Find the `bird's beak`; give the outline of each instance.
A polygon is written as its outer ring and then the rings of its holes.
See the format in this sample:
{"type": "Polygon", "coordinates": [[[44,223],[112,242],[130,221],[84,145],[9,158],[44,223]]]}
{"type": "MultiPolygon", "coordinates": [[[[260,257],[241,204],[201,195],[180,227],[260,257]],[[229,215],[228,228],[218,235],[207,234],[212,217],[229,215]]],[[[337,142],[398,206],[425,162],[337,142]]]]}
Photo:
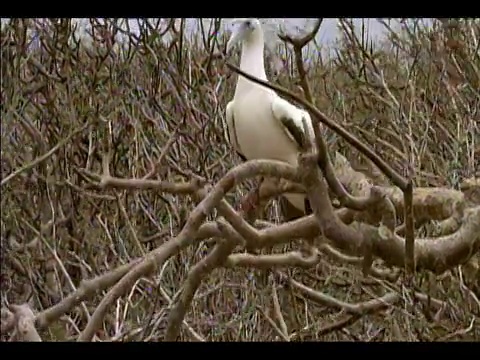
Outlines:
{"type": "Polygon", "coordinates": [[[244,29],[240,26],[239,26],[232,30],[232,32],[229,41],[227,42],[226,51],[227,54],[230,53],[232,48],[236,45],[243,40],[244,34],[244,29]]]}

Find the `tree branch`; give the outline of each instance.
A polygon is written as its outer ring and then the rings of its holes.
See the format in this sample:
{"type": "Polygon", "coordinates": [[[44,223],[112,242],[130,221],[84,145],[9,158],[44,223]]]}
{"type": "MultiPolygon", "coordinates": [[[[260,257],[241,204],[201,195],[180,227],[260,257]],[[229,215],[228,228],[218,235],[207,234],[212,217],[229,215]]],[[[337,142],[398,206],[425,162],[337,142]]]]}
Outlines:
{"type": "Polygon", "coordinates": [[[183,285],[183,289],[170,312],[168,319],[168,323],[165,337],[165,341],[176,341],[180,331],[180,327],[188,308],[192,301],[198,288],[201,284],[202,279],[223,263],[238,244],[244,242],[240,235],[225,220],[219,219],[217,225],[224,238],[213,248],[212,252],[200,261],[190,270],[186,280],[183,285]]]}
{"type": "Polygon", "coordinates": [[[119,297],[132,287],[136,280],[160,266],[169,258],[194,242],[198,230],[208,214],[215,208],[229,190],[246,179],[260,175],[265,176],[282,177],[292,181],[298,180],[295,168],[287,164],[277,161],[256,160],[246,162],[229,171],[212,189],[208,195],[194,208],[182,230],[175,239],[170,240],[161,246],[147,254],[141,262],[133,267],[106,295],[102,300],[93,314],[85,329],[78,338],[77,341],[89,341],[100,325],[110,305],[119,297]]]}

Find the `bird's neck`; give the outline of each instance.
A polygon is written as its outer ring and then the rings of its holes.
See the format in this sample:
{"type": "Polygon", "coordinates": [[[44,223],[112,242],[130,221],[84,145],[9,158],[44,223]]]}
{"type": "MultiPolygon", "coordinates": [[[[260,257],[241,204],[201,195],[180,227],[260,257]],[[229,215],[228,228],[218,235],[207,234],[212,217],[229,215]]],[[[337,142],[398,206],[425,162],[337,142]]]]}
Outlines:
{"type": "MultiPolygon", "coordinates": [[[[253,76],[259,79],[267,81],[264,64],[264,45],[263,38],[259,38],[254,41],[248,42],[243,44],[242,49],[240,65],[240,69],[248,74],[253,76]]],[[[235,97],[252,89],[252,87],[263,87],[238,74],[238,79],[235,93],[235,97]]]]}

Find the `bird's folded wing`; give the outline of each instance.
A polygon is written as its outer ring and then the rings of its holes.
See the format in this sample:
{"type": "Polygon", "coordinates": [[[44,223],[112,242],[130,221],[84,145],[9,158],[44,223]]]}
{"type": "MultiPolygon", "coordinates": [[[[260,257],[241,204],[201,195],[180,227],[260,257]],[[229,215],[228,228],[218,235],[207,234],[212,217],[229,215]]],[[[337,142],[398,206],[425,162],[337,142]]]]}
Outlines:
{"type": "Polygon", "coordinates": [[[282,127],[282,128],[290,139],[297,145],[299,150],[305,142],[305,136],[313,136],[313,129],[309,113],[296,107],[280,97],[276,97],[272,102],[272,112],[275,118],[282,127]],[[305,134],[303,120],[305,120],[308,128],[308,134],[305,134]]]}
{"type": "MultiPolygon", "coordinates": [[[[307,136],[311,138],[314,137],[314,132],[310,116],[307,112],[294,106],[287,101],[277,96],[272,102],[272,113],[289,138],[296,144],[299,150],[304,146],[307,136]],[[305,133],[304,120],[305,120],[307,127],[307,133],[305,133]]],[[[291,204],[286,198],[282,196],[279,203],[282,212],[286,220],[289,221],[294,220],[302,216],[312,214],[312,209],[307,196],[304,201],[305,212],[303,212],[291,204]]]]}
{"type": "Polygon", "coordinates": [[[233,101],[231,101],[227,104],[226,111],[226,115],[228,140],[238,155],[243,161],[247,161],[246,157],[243,154],[238,143],[236,133],[235,121],[233,111],[233,101]]]}

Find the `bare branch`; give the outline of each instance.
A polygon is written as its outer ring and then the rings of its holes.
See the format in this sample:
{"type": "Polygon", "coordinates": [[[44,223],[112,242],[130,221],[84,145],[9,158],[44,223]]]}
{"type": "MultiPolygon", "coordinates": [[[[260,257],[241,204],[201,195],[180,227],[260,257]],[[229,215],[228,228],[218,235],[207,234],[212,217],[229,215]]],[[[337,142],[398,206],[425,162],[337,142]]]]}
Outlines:
{"type": "Polygon", "coordinates": [[[282,40],[291,44],[295,47],[302,48],[306,45],[311,41],[312,41],[317,34],[320,28],[323,21],[323,18],[318,18],[315,25],[310,32],[302,37],[295,38],[290,36],[286,34],[279,34],[279,38],[282,40]]]}
{"type": "Polygon", "coordinates": [[[183,286],[182,292],[170,312],[167,329],[166,330],[165,341],[175,341],[178,336],[180,330],[180,326],[185,316],[188,307],[191,303],[199,286],[200,286],[202,279],[223,263],[238,244],[242,244],[243,240],[228,223],[221,219],[218,219],[217,224],[224,238],[215,247],[208,256],[203,259],[191,269],[183,286]]]}
{"type": "Polygon", "coordinates": [[[388,293],[381,297],[371,300],[356,304],[350,304],[337,299],[333,297],[314,290],[284,275],[282,280],[294,288],[300,291],[302,295],[311,299],[317,303],[322,305],[339,309],[355,315],[362,315],[367,313],[374,312],[391,305],[400,299],[399,293],[388,293]]]}
{"type": "Polygon", "coordinates": [[[187,221],[182,230],[175,239],[169,241],[146,255],[145,259],[130,270],[107,294],[100,303],[95,311],[86,327],[77,340],[80,341],[90,341],[94,333],[99,327],[110,304],[130,288],[136,280],[147,273],[154,271],[156,267],[160,266],[171,256],[194,242],[196,233],[208,214],[214,209],[228,191],[235,185],[245,179],[259,175],[268,176],[278,176],[287,178],[289,180],[294,181],[298,178],[293,167],[284,163],[271,161],[256,160],[242,164],[231,170],[219,181],[211,191],[196,207],[191,213],[187,221]]]}
{"type": "Polygon", "coordinates": [[[75,130],[68,136],[43,155],[40,156],[31,162],[23,166],[11,173],[0,181],[0,186],[3,186],[17,176],[26,171],[33,168],[39,164],[43,162],[49,158],[65,145],[75,136],[87,128],[91,124],[87,123],[75,130]]]}
{"type": "Polygon", "coordinates": [[[279,267],[299,267],[308,268],[316,265],[319,261],[318,251],[307,257],[300,252],[295,251],[283,254],[260,255],[246,254],[233,254],[228,257],[225,266],[230,267],[251,267],[261,269],[269,269],[279,267]]]}

